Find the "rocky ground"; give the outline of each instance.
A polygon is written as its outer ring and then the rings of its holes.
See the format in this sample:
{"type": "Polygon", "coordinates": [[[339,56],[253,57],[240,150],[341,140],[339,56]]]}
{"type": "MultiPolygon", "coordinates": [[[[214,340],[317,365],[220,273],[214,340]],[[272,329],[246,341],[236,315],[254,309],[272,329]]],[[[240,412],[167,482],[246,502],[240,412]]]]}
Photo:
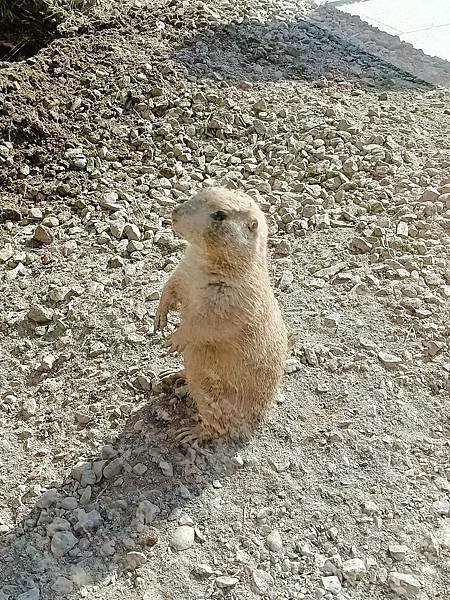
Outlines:
{"type": "Polygon", "coordinates": [[[59,38],[28,60],[0,65],[0,145],[0,600],[75,598],[142,600],[224,598],[243,600],[258,598],[318,600],[444,599],[450,597],[450,402],[450,107],[448,91],[432,88],[329,34],[310,18],[312,5],[289,2],[172,2],[105,2],[62,23],[59,38]],[[288,325],[301,339],[288,361],[282,393],[263,428],[246,445],[199,449],[178,447],[171,440],[171,425],[187,411],[183,389],[164,390],[154,374],[175,362],[161,351],[161,338],[151,333],[160,288],[181,255],[183,245],[171,232],[169,216],[173,205],[201,187],[212,183],[242,188],[259,200],[268,217],[274,282],[288,325]]]}

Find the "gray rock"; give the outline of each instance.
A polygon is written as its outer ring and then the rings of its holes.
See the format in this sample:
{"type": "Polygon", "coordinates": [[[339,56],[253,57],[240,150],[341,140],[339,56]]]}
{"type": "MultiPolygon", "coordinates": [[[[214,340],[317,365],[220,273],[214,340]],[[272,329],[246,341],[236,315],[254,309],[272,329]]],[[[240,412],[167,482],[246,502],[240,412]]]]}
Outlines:
{"type": "Polygon", "coordinates": [[[124,462],[121,457],[117,457],[105,466],[103,470],[103,477],[106,479],[111,479],[117,477],[122,471],[124,467],[124,462]]]}
{"type": "Polygon", "coordinates": [[[84,509],[78,509],[75,513],[78,519],[74,527],[75,531],[84,531],[93,530],[98,528],[102,526],[103,520],[100,514],[97,510],[92,510],[86,513],[84,509]]]}
{"type": "Polygon", "coordinates": [[[72,496],[69,496],[64,498],[60,501],[59,506],[63,509],[69,511],[75,510],[78,505],[78,499],[72,496]]]}
{"type": "Polygon", "coordinates": [[[80,481],[80,486],[83,488],[87,486],[93,485],[96,483],[97,479],[96,475],[92,468],[88,468],[90,469],[85,469],[82,473],[80,481]]]}
{"type": "Polygon", "coordinates": [[[174,472],[172,464],[171,464],[166,461],[160,461],[159,464],[161,471],[166,477],[173,477],[174,472]]]}
{"type": "Polygon", "coordinates": [[[140,241],[141,237],[141,233],[138,226],[134,224],[130,223],[126,224],[123,231],[125,235],[129,241],[140,241]]]}
{"type": "Polygon", "coordinates": [[[70,579],[60,576],[55,581],[50,588],[57,594],[62,596],[70,594],[73,590],[73,583],[70,579]]]}
{"type": "Polygon", "coordinates": [[[325,560],[325,561],[322,567],[322,570],[325,575],[337,575],[341,573],[343,565],[342,559],[340,555],[336,554],[325,560]]]}
{"type": "Polygon", "coordinates": [[[39,600],[40,598],[40,592],[39,590],[37,587],[33,588],[32,589],[20,594],[17,596],[17,600],[39,600]]]}
{"type": "Polygon", "coordinates": [[[51,308],[48,308],[37,304],[32,306],[28,312],[27,317],[33,322],[41,324],[50,322],[53,318],[54,312],[51,308]]]}
{"type": "Polygon", "coordinates": [[[92,471],[92,464],[90,463],[84,462],[80,462],[73,467],[71,473],[72,478],[79,482],[81,482],[84,473],[88,471],[92,471]]]}
{"type": "Polygon", "coordinates": [[[65,531],[56,532],[52,538],[51,543],[51,550],[54,556],[58,558],[63,556],[69,552],[78,542],[78,540],[71,532],[65,531]]]}
{"type": "Polygon", "coordinates": [[[61,497],[60,493],[54,488],[52,488],[43,493],[42,496],[37,500],[36,504],[38,508],[48,508],[59,501],[61,497]]]}
{"type": "Polygon", "coordinates": [[[102,448],[101,453],[102,460],[103,459],[112,459],[116,457],[118,453],[116,449],[111,445],[106,445],[102,448]]]}
{"type": "Polygon", "coordinates": [[[39,223],[35,229],[33,235],[33,239],[39,243],[44,245],[48,245],[52,243],[54,238],[52,233],[49,228],[39,223]]]}
{"type": "Polygon", "coordinates": [[[61,517],[56,516],[53,520],[47,527],[47,536],[52,537],[58,531],[71,531],[71,525],[68,520],[61,517]]]}
{"type": "Polygon", "coordinates": [[[153,522],[155,518],[160,512],[160,508],[156,505],[147,500],[143,500],[139,505],[137,509],[136,514],[137,519],[145,524],[149,524],[153,522]]]}
{"type": "Polygon", "coordinates": [[[131,551],[126,554],[126,560],[128,569],[134,570],[143,565],[147,562],[147,558],[145,554],[141,552],[135,551],[131,551]]]}
{"type": "Polygon", "coordinates": [[[147,466],[142,463],[137,463],[137,464],[133,466],[133,473],[134,473],[139,476],[142,476],[147,472],[148,468],[147,466]]]}

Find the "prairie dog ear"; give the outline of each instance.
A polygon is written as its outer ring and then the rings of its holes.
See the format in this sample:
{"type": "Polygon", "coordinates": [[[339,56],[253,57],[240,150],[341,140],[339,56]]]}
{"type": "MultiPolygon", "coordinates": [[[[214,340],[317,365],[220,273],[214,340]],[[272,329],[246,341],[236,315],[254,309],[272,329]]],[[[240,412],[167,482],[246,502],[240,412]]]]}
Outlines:
{"type": "Polygon", "coordinates": [[[256,231],[258,227],[258,220],[254,218],[252,218],[248,223],[248,227],[250,231],[256,231]]]}

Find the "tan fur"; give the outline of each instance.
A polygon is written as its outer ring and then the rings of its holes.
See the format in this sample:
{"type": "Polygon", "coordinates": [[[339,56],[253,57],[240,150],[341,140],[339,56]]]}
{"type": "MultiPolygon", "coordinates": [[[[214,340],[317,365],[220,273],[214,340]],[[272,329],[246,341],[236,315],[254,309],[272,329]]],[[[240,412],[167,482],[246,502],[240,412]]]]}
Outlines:
{"type": "Polygon", "coordinates": [[[173,212],[173,229],[190,243],[184,256],[163,289],[155,321],[155,330],[165,328],[169,311],[180,310],[180,325],[164,344],[171,351],[183,353],[186,381],[200,418],[200,424],[191,430],[181,432],[179,437],[192,440],[219,437],[233,437],[248,433],[259,424],[274,397],[283,372],[288,349],[287,333],[277,301],[272,290],[267,263],[267,225],[264,215],[255,202],[245,194],[220,188],[210,188],[202,191],[173,212]],[[227,219],[217,224],[210,216],[218,210],[226,211],[227,219]]]}

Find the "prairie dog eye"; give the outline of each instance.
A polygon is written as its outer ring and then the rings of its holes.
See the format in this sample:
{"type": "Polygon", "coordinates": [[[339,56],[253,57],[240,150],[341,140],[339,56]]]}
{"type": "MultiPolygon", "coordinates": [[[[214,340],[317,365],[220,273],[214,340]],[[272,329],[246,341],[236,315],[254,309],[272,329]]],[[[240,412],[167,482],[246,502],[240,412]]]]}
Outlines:
{"type": "Polygon", "coordinates": [[[220,210],[217,211],[211,214],[211,218],[215,221],[222,221],[226,219],[227,215],[224,211],[220,210]]]}

